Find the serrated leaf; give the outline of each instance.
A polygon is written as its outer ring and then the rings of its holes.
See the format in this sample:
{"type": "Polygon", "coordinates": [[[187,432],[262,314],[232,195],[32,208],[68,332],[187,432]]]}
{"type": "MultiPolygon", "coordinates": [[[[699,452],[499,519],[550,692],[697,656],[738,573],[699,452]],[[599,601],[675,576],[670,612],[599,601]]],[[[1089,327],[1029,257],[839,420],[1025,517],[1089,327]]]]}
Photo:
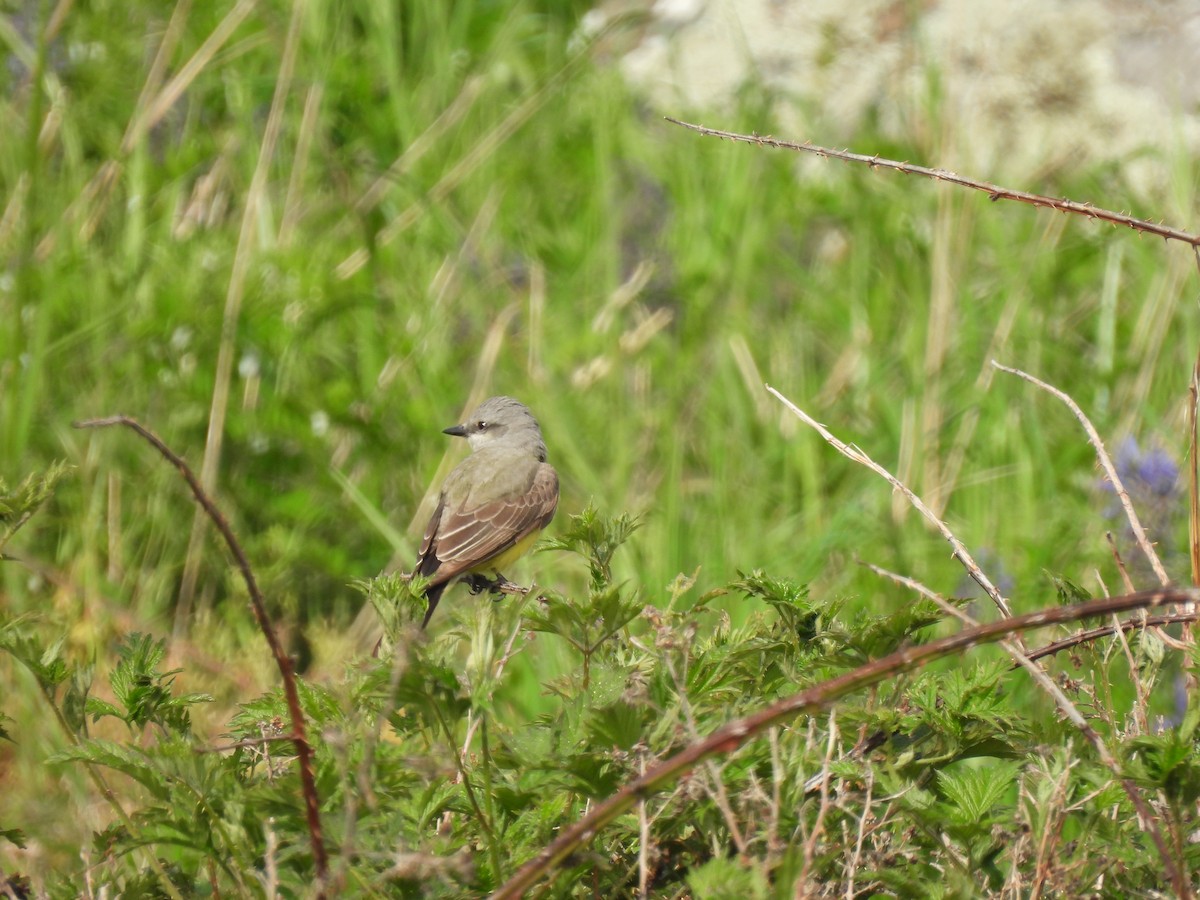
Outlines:
{"type": "Polygon", "coordinates": [[[785,579],[778,579],[768,575],[763,570],[755,569],[748,573],[738,570],[739,580],[731,583],[730,588],[742,592],[747,596],[760,599],[774,609],[788,629],[800,641],[811,640],[816,634],[818,622],[822,614],[828,612],[815,606],[809,599],[809,586],[785,579]]]}
{"type": "Polygon", "coordinates": [[[59,461],[52,464],[45,472],[29,474],[16,489],[10,489],[4,481],[0,478],[0,548],[1,550],[17,531],[25,524],[52,493],[58,481],[73,468],[64,462],[59,461]]]}
{"type": "Polygon", "coordinates": [[[123,773],[141,784],[160,800],[166,800],[170,792],[170,782],[151,757],[141,750],[101,739],[90,739],[75,746],[49,756],[47,762],[52,764],[75,761],[81,761],[110,768],[123,773]]]}
{"type": "Polygon", "coordinates": [[[717,857],[690,871],[686,880],[693,893],[694,900],[762,900],[769,896],[769,881],[759,865],[753,862],[745,863],[726,857],[717,857]]]}
{"type": "Polygon", "coordinates": [[[1064,605],[1080,602],[1092,599],[1091,594],[1083,588],[1065,576],[1043,569],[1044,574],[1051,583],[1057,595],[1060,602],[1064,605]]]}
{"type": "Polygon", "coordinates": [[[603,516],[591,503],[582,513],[570,516],[567,527],[561,530],[557,537],[544,540],[539,544],[538,551],[559,550],[576,553],[587,561],[593,590],[601,589],[612,583],[611,561],[616,551],[642,525],[637,517],[624,514],[612,517],[603,516]]]}
{"type": "Polygon", "coordinates": [[[938,772],[938,788],[954,812],[956,820],[964,824],[981,825],[989,822],[996,816],[1001,800],[1010,792],[1020,765],[1012,762],[998,762],[991,765],[978,767],[962,767],[953,771],[943,770],[938,772]]]}
{"type": "Polygon", "coordinates": [[[593,709],[588,716],[585,727],[589,745],[598,748],[628,750],[642,738],[646,714],[643,708],[635,707],[627,703],[617,703],[601,709],[593,709]]]}
{"type": "Polygon", "coordinates": [[[86,732],[86,723],[88,695],[92,681],[93,667],[89,665],[76,668],[71,674],[70,684],[64,695],[61,706],[64,719],[75,736],[83,736],[86,732]]]}

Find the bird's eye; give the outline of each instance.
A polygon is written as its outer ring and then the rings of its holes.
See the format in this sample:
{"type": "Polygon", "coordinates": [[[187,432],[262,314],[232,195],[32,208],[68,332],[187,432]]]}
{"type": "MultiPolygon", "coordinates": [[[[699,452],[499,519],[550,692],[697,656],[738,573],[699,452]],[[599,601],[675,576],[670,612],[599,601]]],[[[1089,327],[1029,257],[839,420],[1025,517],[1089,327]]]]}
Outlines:
{"type": "Polygon", "coordinates": [[[479,431],[483,431],[487,429],[489,423],[484,420],[479,420],[476,424],[476,426],[479,431]]]}

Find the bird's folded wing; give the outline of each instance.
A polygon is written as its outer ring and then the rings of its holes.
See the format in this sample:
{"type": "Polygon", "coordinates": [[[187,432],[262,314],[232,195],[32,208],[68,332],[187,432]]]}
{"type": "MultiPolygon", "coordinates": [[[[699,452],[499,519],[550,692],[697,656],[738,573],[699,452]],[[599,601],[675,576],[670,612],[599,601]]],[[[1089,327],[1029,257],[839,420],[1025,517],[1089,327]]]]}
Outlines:
{"type": "Polygon", "coordinates": [[[418,570],[432,577],[435,583],[447,581],[502,553],[530,534],[544,528],[553,518],[558,500],[558,480],[554,469],[547,464],[541,464],[530,488],[525,494],[511,495],[470,508],[450,510],[441,504],[429,523],[422,545],[418,570]]]}

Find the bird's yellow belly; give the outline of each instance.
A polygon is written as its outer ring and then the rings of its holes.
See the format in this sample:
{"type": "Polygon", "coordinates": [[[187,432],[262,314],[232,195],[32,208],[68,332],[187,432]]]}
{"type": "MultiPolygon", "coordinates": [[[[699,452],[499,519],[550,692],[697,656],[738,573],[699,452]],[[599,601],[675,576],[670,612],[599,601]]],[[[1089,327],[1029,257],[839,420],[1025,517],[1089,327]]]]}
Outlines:
{"type": "Polygon", "coordinates": [[[501,575],[504,569],[527,553],[542,532],[538,530],[526,536],[511,547],[468,571],[472,573],[479,573],[494,572],[501,575]]]}

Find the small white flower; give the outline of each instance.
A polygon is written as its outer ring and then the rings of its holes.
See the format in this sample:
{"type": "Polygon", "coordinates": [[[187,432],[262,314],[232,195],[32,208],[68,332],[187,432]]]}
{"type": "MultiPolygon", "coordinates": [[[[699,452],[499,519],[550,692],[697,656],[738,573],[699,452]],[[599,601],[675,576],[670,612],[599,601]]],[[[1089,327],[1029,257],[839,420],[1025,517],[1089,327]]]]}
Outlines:
{"type": "Polygon", "coordinates": [[[321,437],[327,434],[330,426],[330,418],[327,412],[320,410],[312,412],[310,419],[311,428],[314,435],[321,437]]]}
{"type": "Polygon", "coordinates": [[[260,361],[257,355],[253,352],[247,352],[241,358],[238,365],[238,370],[239,376],[243,379],[249,379],[257,377],[260,372],[260,361]]]}

